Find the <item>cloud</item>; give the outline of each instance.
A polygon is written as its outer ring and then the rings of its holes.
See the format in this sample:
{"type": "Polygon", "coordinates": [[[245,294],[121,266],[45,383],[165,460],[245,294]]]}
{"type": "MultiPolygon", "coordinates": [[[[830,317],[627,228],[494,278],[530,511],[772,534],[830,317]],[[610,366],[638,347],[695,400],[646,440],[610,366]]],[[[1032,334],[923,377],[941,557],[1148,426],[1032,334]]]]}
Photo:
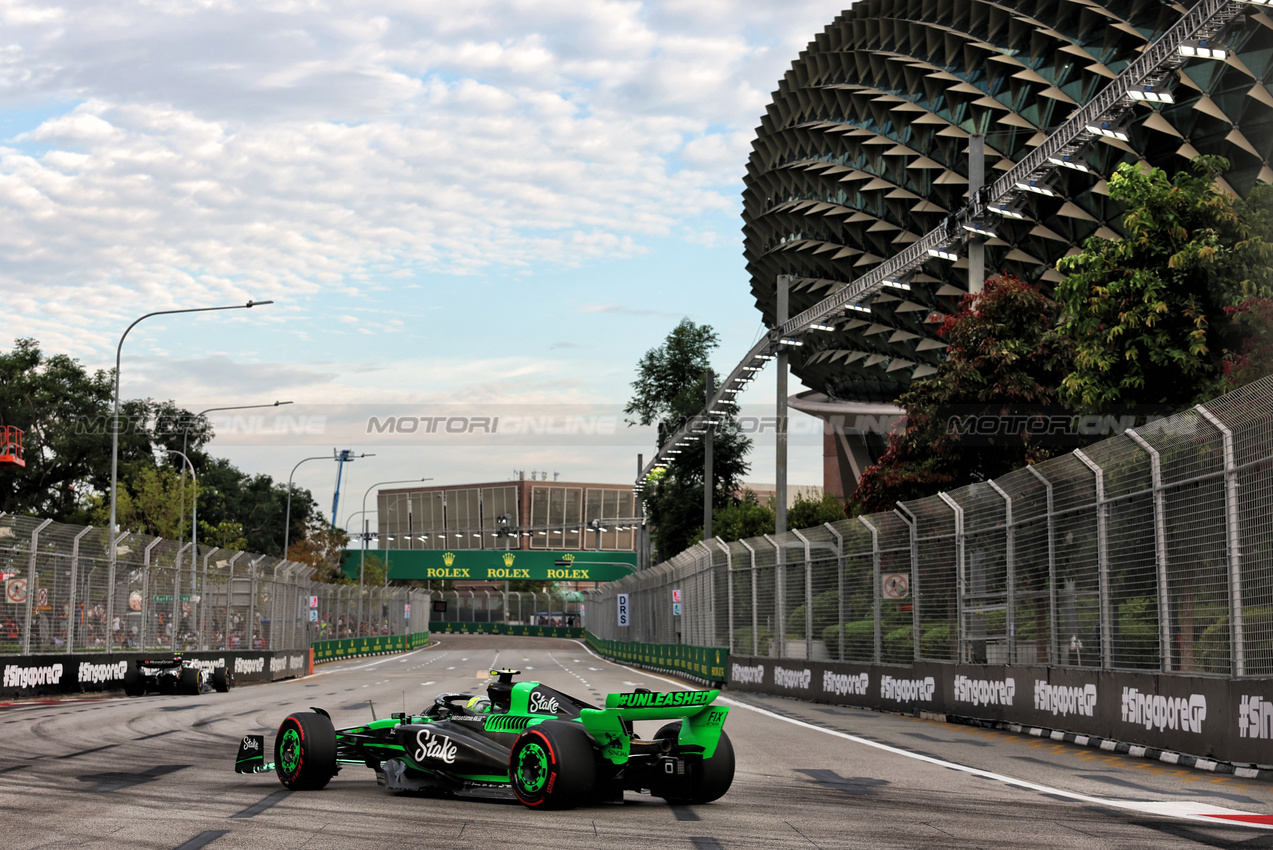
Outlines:
{"type": "Polygon", "coordinates": [[[622,305],[610,304],[606,305],[583,305],[576,308],[575,312],[589,314],[612,315],[627,317],[654,317],[679,319],[683,314],[673,311],[669,311],[639,308],[622,305]]]}

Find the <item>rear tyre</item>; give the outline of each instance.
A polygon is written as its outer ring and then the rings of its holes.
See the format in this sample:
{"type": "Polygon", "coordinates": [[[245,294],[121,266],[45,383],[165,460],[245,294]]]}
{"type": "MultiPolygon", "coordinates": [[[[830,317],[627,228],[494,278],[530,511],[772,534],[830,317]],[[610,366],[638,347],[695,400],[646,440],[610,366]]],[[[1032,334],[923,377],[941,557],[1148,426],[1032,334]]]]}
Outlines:
{"type": "Polygon", "coordinates": [[[180,669],[178,691],[183,694],[188,695],[198,695],[201,690],[202,677],[201,672],[198,668],[188,667],[184,667],[180,669]]]}
{"type": "Polygon", "coordinates": [[[329,718],[315,712],[299,712],[286,717],[279,728],[275,743],[276,772],[283,785],[293,790],[318,790],[326,786],[337,771],[335,730],[329,718]]]}
{"type": "Polygon", "coordinates": [[[144,692],[145,688],[143,679],[143,675],[137,667],[135,662],[130,660],[126,664],[123,681],[123,688],[126,695],[130,697],[134,697],[141,696],[144,692]]]}
{"type": "MultiPolygon", "coordinates": [[[[734,752],[728,735],[722,730],[717,747],[712,757],[694,765],[688,796],[659,794],[656,790],[654,795],[663,797],[671,804],[676,805],[708,803],[718,799],[726,793],[732,784],[735,768],[734,752]]],[[[655,739],[670,739],[674,745],[678,738],[681,722],[677,721],[661,727],[655,735],[655,739]]]]}
{"type": "Polygon", "coordinates": [[[518,800],[528,807],[551,809],[571,808],[590,799],[596,775],[596,767],[593,743],[583,726],[575,722],[561,721],[546,721],[523,732],[516,741],[510,752],[509,770],[512,787],[518,800]]]}
{"type": "Polygon", "coordinates": [[[210,678],[211,684],[214,690],[221,693],[228,692],[232,684],[226,667],[222,666],[213,669],[210,678]]]}

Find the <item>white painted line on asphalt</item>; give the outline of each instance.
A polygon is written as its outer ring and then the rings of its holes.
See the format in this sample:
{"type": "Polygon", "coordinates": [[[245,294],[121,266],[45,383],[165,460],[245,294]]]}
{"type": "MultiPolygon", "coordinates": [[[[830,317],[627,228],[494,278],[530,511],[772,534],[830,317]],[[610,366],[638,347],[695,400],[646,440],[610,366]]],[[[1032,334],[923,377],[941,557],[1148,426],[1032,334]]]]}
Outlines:
{"type": "MultiPolygon", "coordinates": [[[[1004,783],[1010,786],[1058,796],[1078,802],[1212,824],[1225,823],[1258,829],[1273,830],[1273,816],[1230,809],[1193,801],[1127,801],[1095,797],[1039,784],[904,750],[884,744],[780,715],[764,709],[721,696],[719,701],[777,720],[912,759],[1004,783]]],[[[671,683],[681,690],[696,690],[676,680],[648,671],[643,671],[646,675],[671,683]]],[[[588,652],[601,660],[630,669],[635,669],[616,661],[602,658],[581,642],[588,652]]]]}
{"type": "Polygon", "coordinates": [[[1007,776],[916,753],[780,715],[758,707],[720,696],[720,701],[777,720],[908,758],[1004,783],[1016,787],[1062,797],[1073,801],[1158,815],[1162,815],[1215,824],[1219,821],[1260,829],[1273,829],[1273,822],[1250,822],[1246,818],[1269,818],[1269,816],[1235,810],[1192,801],[1175,801],[1163,802],[1114,800],[1086,795],[1007,776]]]}

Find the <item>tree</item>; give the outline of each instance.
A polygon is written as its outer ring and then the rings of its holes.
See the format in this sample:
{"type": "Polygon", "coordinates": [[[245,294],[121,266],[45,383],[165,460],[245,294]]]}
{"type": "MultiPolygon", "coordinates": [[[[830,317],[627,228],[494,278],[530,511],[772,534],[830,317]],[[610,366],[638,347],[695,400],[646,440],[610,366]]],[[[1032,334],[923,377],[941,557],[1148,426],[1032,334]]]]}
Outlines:
{"type": "MultiPolygon", "coordinates": [[[[199,508],[200,518],[215,524],[225,521],[239,523],[249,551],[281,555],[287,509],[287,489],[265,474],[247,475],[225,459],[204,457],[196,461],[201,493],[199,508]]],[[[318,507],[309,491],[294,487],[291,506],[290,537],[294,540],[305,535],[310,524],[306,518],[318,507]]]]}
{"type": "MultiPolygon", "coordinates": [[[[648,351],[639,362],[631,399],[625,409],[629,424],[657,425],[659,444],[702,410],[705,398],[705,371],[710,368],[709,354],[718,346],[718,336],[709,325],[698,325],[684,318],[669,334],[662,346],[648,351]]],[[[705,452],[703,440],[696,440],[670,462],[666,473],[653,479],[641,495],[655,531],[654,538],[659,557],[664,560],[687,548],[703,525],[703,477],[705,452]]],[[[713,427],[713,467],[712,502],[714,509],[730,505],[748,467],[745,459],[752,442],[741,433],[732,411],[713,427]]]]}
{"type": "Polygon", "coordinates": [[[915,381],[897,403],[908,411],[903,426],[889,435],[887,450],[878,463],[864,470],[851,501],[855,512],[890,511],[897,502],[912,500],[977,481],[983,481],[1051,456],[1055,450],[1021,425],[1023,417],[1056,412],[1056,387],[1071,368],[1071,344],[1052,330],[1061,307],[1036,287],[1009,276],[988,280],[982,293],[965,296],[958,311],[946,319],[938,333],[949,345],[936,375],[915,381]],[[993,424],[995,433],[974,438],[960,434],[959,424],[971,421],[993,424]]]}
{"type": "MultiPolygon", "coordinates": [[[[184,540],[189,534],[189,523],[196,490],[190,482],[183,482],[175,470],[170,467],[138,466],[127,480],[119,482],[117,489],[117,522],[121,530],[170,539],[184,540]]],[[[101,528],[109,525],[109,493],[94,495],[89,515],[90,523],[101,528]]]]}
{"type": "Polygon", "coordinates": [[[1058,332],[1075,345],[1074,369],[1061,383],[1061,398],[1081,413],[1107,412],[1115,405],[1159,405],[1171,412],[1219,394],[1228,385],[1234,361],[1243,357],[1243,322],[1233,320],[1238,305],[1273,296],[1273,186],[1258,185],[1246,200],[1227,195],[1215,180],[1229,165],[1222,157],[1205,156],[1194,159],[1191,170],[1169,177],[1162,169],[1122,164],[1108,182],[1110,196],[1128,206],[1123,220],[1128,237],[1117,241],[1094,237],[1087,240],[1081,253],[1060,260],[1057,268],[1068,276],[1056,289],[1056,298],[1065,306],[1058,332]]]}
{"type": "MultiPolygon", "coordinates": [[[[98,496],[109,494],[112,420],[114,391],[112,374],[101,369],[91,374],[76,360],[65,355],[44,355],[35,339],[17,339],[11,352],[0,353],[0,425],[16,426],[24,431],[26,467],[0,467],[0,511],[39,516],[71,523],[89,523],[98,496]]],[[[119,481],[135,480],[139,469],[156,467],[155,453],[181,446],[179,423],[191,420],[191,414],[170,402],[136,399],[120,401],[119,481]]],[[[211,437],[205,423],[190,429],[189,450],[196,453],[211,437]]]]}
{"type": "Polygon", "coordinates": [[[343,553],[349,542],[349,537],[344,530],[330,525],[316,510],[308,515],[309,523],[304,536],[291,542],[288,549],[287,560],[307,565],[314,568],[313,580],[322,583],[344,583],[348,581],[341,569],[343,553]]]}
{"type": "Polygon", "coordinates": [[[823,492],[820,497],[814,498],[812,494],[800,493],[793,502],[787,517],[787,526],[792,529],[812,528],[826,523],[844,519],[845,513],[845,504],[830,492],[823,492]]]}
{"type": "MultiPolygon", "coordinates": [[[[776,516],[771,506],[759,504],[756,494],[749,489],[735,502],[713,512],[713,532],[718,539],[728,542],[774,533],[776,525],[776,516]]],[[[701,525],[698,536],[701,540],[702,530],[701,525]]]]}

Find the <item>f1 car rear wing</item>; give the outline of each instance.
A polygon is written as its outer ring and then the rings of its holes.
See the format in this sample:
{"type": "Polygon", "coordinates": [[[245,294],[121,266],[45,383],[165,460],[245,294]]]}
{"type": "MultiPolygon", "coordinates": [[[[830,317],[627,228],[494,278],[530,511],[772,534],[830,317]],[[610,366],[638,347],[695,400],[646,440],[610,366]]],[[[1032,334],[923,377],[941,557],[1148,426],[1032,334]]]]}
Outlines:
{"type": "Polygon", "coordinates": [[[682,720],[677,745],[681,750],[701,753],[703,758],[709,758],[715,753],[725,719],[729,711],[727,707],[711,705],[720,694],[720,690],[656,693],[650,692],[616,693],[607,695],[605,709],[584,709],[579,718],[596,742],[604,757],[616,765],[626,763],[631,752],[631,736],[627,724],[642,720],[682,720]]]}

